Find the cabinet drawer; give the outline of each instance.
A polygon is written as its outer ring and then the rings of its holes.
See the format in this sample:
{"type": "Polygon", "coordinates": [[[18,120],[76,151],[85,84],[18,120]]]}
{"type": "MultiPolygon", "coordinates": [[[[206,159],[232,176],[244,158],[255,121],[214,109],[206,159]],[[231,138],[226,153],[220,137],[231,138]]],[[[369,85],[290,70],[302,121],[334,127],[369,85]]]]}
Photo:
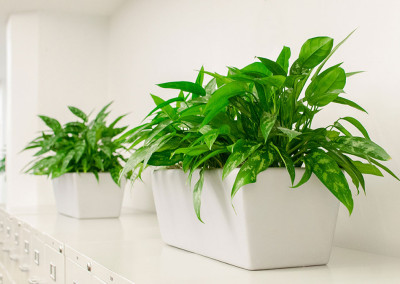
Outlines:
{"type": "Polygon", "coordinates": [[[66,245],[65,248],[65,257],[71,260],[78,265],[79,265],[84,269],[89,272],[91,272],[92,268],[91,259],[85,255],[66,245]]]}
{"type": "Polygon", "coordinates": [[[45,252],[44,246],[44,242],[40,233],[32,230],[31,232],[30,245],[29,251],[31,252],[29,258],[29,278],[32,283],[40,283],[44,283],[44,280],[47,275],[47,270],[45,266],[44,256],[45,252]]]}
{"type": "Polygon", "coordinates": [[[78,264],[74,262],[68,258],[66,258],[66,284],[90,284],[91,282],[91,274],[89,271],[78,264]]]}
{"type": "Polygon", "coordinates": [[[130,281],[121,276],[116,273],[113,272],[101,265],[93,261],[92,266],[92,270],[93,276],[98,279],[95,280],[99,281],[94,283],[98,284],[96,283],[115,284],[132,284],[134,283],[130,281]]]}
{"type": "Polygon", "coordinates": [[[53,248],[53,247],[46,243],[45,246],[45,270],[47,269],[46,283],[51,283],[64,284],[65,282],[65,265],[64,261],[65,261],[63,253],[54,249],[53,248]]]}

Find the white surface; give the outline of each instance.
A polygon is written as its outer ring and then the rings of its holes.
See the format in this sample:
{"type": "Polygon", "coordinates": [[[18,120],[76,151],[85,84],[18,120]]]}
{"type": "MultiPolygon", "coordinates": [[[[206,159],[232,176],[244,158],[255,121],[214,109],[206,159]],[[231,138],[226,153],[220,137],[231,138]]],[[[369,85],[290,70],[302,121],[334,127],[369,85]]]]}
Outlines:
{"type": "MultiPolygon", "coordinates": [[[[310,37],[321,35],[333,36],[336,44],[355,28],[359,29],[338,51],[330,60],[328,66],[344,61],[345,71],[365,70],[365,73],[349,78],[346,89],[347,97],[358,102],[369,111],[369,116],[341,105],[331,106],[316,116],[321,121],[314,127],[331,124],[336,118],[351,115],[361,120],[367,128],[373,140],[387,149],[393,159],[386,164],[396,173],[400,175],[400,149],[395,142],[400,140],[398,128],[400,99],[396,82],[399,73],[400,53],[400,37],[395,35],[400,28],[400,2],[392,0],[375,1],[347,0],[331,1],[325,0],[287,1],[255,0],[251,1],[227,0],[184,1],[130,0],[111,17],[110,26],[109,92],[116,100],[116,108],[122,112],[132,112],[130,118],[134,126],[154,107],[149,92],[167,99],[178,93],[159,88],[154,84],[179,80],[195,80],[198,70],[203,64],[207,70],[226,73],[225,65],[241,67],[254,60],[254,56],[262,56],[275,59],[283,45],[291,46],[292,50],[292,62],[297,57],[301,44],[310,37]]],[[[354,196],[355,206],[353,215],[350,219],[346,210],[340,210],[335,244],[380,253],[400,256],[400,228],[399,217],[400,183],[386,174],[386,179],[366,175],[367,195],[354,196]]]]}
{"type": "Polygon", "coordinates": [[[9,202],[11,206],[30,206],[44,204],[55,204],[51,187],[51,180],[43,176],[32,176],[23,174],[21,170],[32,158],[34,151],[20,153],[27,143],[38,135],[38,131],[45,129],[45,125],[36,115],[41,114],[53,117],[64,123],[77,118],[68,110],[67,105],[77,106],[87,113],[95,109],[99,111],[108,101],[106,97],[107,91],[107,21],[106,17],[43,13],[14,14],[10,17],[8,29],[8,48],[9,52],[8,65],[8,114],[7,151],[7,163],[9,202]]]}
{"type": "Polygon", "coordinates": [[[112,218],[119,217],[121,211],[122,201],[124,194],[125,180],[121,180],[121,187],[118,186],[112,179],[109,173],[99,173],[99,182],[96,179],[93,173],[67,173],[53,180],[53,187],[57,208],[59,213],[79,219],[92,218],[112,218]]]}
{"type": "Polygon", "coordinates": [[[30,224],[34,227],[49,234],[59,240],[64,242],[70,247],[93,260],[93,269],[96,270],[96,263],[100,264],[137,284],[167,284],[206,283],[215,284],[228,283],[232,284],[291,283],[318,284],[322,283],[355,284],[397,284],[400,280],[400,259],[334,247],[328,266],[320,266],[260,271],[249,271],[163,244],[161,240],[155,215],[142,213],[124,214],[118,219],[96,220],[78,220],[55,214],[54,208],[39,208],[40,214],[32,215],[17,214],[19,219],[30,224]]]}
{"type": "MultiPolygon", "coordinates": [[[[322,188],[320,181],[314,176],[302,189],[290,189],[290,178],[285,168],[274,168],[259,174],[257,178],[257,183],[246,185],[238,191],[233,200],[234,210],[231,205],[231,190],[239,169],[234,169],[232,173],[222,181],[222,169],[205,171],[201,209],[202,223],[197,219],[193,206],[192,190],[187,184],[187,174],[180,170],[155,170],[153,176],[153,190],[162,239],[168,244],[222,261],[236,266],[251,270],[306,266],[326,264],[329,259],[339,206],[338,200],[327,190],[322,188]]],[[[198,179],[198,171],[192,177],[193,185],[198,179]]],[[[304,173],[304,169],[299,169],[295,172],[300,176],[304,173]]]]}

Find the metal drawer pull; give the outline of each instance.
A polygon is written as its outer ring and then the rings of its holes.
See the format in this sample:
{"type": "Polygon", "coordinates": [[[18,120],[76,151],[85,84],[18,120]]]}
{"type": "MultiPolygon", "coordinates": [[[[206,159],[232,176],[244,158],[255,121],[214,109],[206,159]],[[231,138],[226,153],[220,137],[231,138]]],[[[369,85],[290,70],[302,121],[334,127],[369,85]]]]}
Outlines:
{"type": "Polygon", "coordinates": [[[29,254],[29,241],[25,240],[24,243],[24,252],[27,254],[29,254]]]}
{"type": "Polygon", "coordinates": [[[14,241],[15,245],[18,245],[19,243],[19,235],[20,234],[16,233],[14,235],[14,241]]]}
{"type": "Polygon", "coordinates": [[[87,264],[87,269],[90,273],[92,269],[92,266],[90,262],[88,263],[87,264]]]}
{"type": "Polygon", "coordinates": [[[54,280],[55,282],[56,280],[56,265],[55,265],[51,263],[50,264],[50,278],[54,280]]]}
{"type": "Polygon", "coordinates": [[[28,278],[28,283],[31,284],[39,284],[40,283],[37,279],[31,278],[29,280],[28,278]]]}
{"type": "Polygon", "coordinates": [[[34,250],[34,261],[38,266],[40,263],[40,254],[38,250],[34,250]]]}
{"type": "Polygon", "coordinates": [[[17,261],[18,260],[18,256],[14,254],[10,254],[9,257],[9,259],[13,261],[17,261]]]}
{"type": "Polygon", "coordinates": [[[6,232],[7,238],[10,237],[11,231],[10,227],[8,225],[6,228],[6,232]]]}
{"type": "Polygon", "coordinates": [[[74,281],[73,280],[73,284],[80,284],[78,282],[74,281]]]}
{"type": "Polygon", "coordinates": [[[27,265],[20,265],[19,268],[22,272],[28,272],[29,270],[29,266],[27,265]]]}

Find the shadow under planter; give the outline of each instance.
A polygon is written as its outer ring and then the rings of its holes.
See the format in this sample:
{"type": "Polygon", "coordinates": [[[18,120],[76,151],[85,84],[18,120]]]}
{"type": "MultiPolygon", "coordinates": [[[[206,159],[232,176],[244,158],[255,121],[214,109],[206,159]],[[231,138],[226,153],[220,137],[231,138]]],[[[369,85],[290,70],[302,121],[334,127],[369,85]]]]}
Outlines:
{"type": "MultiPolygon", "coordinates": [[[[198,220],[194,211],[192,199],[192,191],[187,184],[187,174],[180,170],[170,169],[153,171],[153,192],[162,238],[167,244],[243,268],[253,270],[319,265],[323,265],[329,262],[339,205],[339,201],[329,192],[316,177],[312,176],[308,183],[296,189],[290,189],[290,179],[285,168],[271,168],[259,174],[256,184],[245,185],[236,195],[233,201],[236,213],[231,205],[231,191],[238,169],[234,171],[222,182],[222,169],[206,170],[202,195],[201,215],[204,224],[198,220]]],[[[296,174],[299,178],[305,171],[298,167],[296,174]]],[[[192,181],[198,180],[198,170],[193,176],[192,181]]]]}
{"type": "Polygon", "coordinates": [[[67,173],[53,180],[53,187],[58,213],[79,219],[98,218],[116,218],[120,216],[121,209],[124,192],[125,181],[121,181],[121,187],[118,187],[112,179],[109,173],[99,173],[99,182],[96,179],[93,173],[67,173]]]}

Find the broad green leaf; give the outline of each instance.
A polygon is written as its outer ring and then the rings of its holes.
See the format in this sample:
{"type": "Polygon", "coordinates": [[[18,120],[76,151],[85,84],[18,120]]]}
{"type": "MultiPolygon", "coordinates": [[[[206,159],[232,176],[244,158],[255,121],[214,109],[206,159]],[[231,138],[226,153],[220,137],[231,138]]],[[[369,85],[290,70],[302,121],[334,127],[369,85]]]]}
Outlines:
{"type": "Polygon", "coordinates": [[[286,46],[284,46],[278,57],[276,62],[280,65],[287,75],[288,72],[289,66],[289,61],[291,54],[290,48],[286,46]]]}
{"type": "Polygon", "coordinates": [[[220,112],[229,104],[229,98],[245,93],[248,89],[247,84],[240,82],[233,82],[225,85],[215,91],[211,96],[205,108],[204,112],[206,115],[202,124],[202,127],[208,123],[220,112]]]}
{"type": "Polygon", "coordinates": [[[202,86],[198,84],[186,81],[178,81],[174,82],[170,82],[166,83],[158,84],[159,87],[164,88],[172,89],[176,89],[184,91],[191,93],[195,96],[204,96],[206,93],[202,86]]]}
{"type": "Polygon", "coordinates": [[[75,154],[74,159],[75,157],[75,163],[77,163],[81,158],[86,148],[86,141],[84,140],[80,140],[75,146],[75,154]]]}
{"type": "Polygon", "coordinates": [[[287,75],[284,69],[277,63],[269,59],[261,57],[257,57],[266,67],[267,69],[273,73],[273,75],[281,75],[285,76],[287,75]]]}
{"type": "Polygon", "coordinates": [[[171,166],[177,164],[178,162],[183,160],[184,155],[182,154],[176,154],[172,155],[172,151],[170,150],[165,150],[167,151],[157,152],[153,153],[148,162],[148,165],[157,166],[171,166]]]}
{"type": "MultiPolygon", "coordinates": [[[[157,106],[156,108],[156,110],[159,105],[160,107],[170,118],[174,120],[174,119],[176,115],[176,111],[170,106],[170,102],[168,103],[159,97],[152,94],[151,93],[151,98],[152,96],[153,100],[157,106]]],[[[151,112],[149,115],[150,115],[153,113],[151,112]]],[[[170,99],[173,100],[175,99],[170,99]]]]}
{"type": "MultiPolygon", "coordinates": [[[[349,35],[333,48],[331,52],[329,54],[322,62],[319,66],[314,75],[312,79],[312,80],[318,75],[320,71],[323,67],[325,64],[329,59],[343,43],[354,33],[356,29],[349,34],[349,35]]],[[[347,75],[346,77],[348,77],[347,75]]]]}
{"type": "Polygon", "coordinates": [[[385,161],[390,160],[390,157],[386,151],[381,147],[375,143],[368,139],[361,137],[351,137],[345,136],[347,137],[340,137],[334,141],[334,145],[340,150],[346,153],[351,154],[362,157],[366,155],[375,159],[381,160],[385,161]]]}
{"type": "Polygon", "coordinates": [[[202,66],[200,70],[196,79],[195,84],[199,85],[200,86],[204,85],[203,84],[204,76],[204,67],[202,66]]]}
{"type": "Polygon", "coordinates": [[[202,168],[199,173],[199,179],[195,185],[193,192],[193,202],[196,215],[199,221],[203,222],[200,215],[201,201],[201,197],[204,181],[204,168],[202,168]]]}
{"type": "Polygon", "coordinates": [[[156,100],[161,103],[156,106],[145,118],[149,117],[151,115],[155,112],[160,109],[164,109],[169,115],[173,115],[174,111],[173,110],[171,111],[169,107],[167,111],[167,106],[174,102],[180,102],[184,101],[184,98],[180,97],[176,97],[162,102],[158,98],[157,100],[157,97],[155,101],[153,97],[153,99],[156,103],[156,100]]]}
{"type": "Polygon", "coordinates": [[[344,117],[340,119],[343,120],[347,121],[357,128],[363,135],[366,139],[371,140],[366,129],[365,128],[358,120],[352,117],[344,117]]]}
{"type": "Polygon", "coordinates": [[[365,194],[365,182],[362,174],[358,169],[352,162],[352,160],[343,154],[339,151],[335,149],[330,147],[326,147],[328,150],[327,156],[328,155],[334,159],[338,165],[346,171],[351,178],[353,183],[356,187],[358,192],[359,185],[361,184],[365,194]]]}
{"type": "Polygon", "coordinates": [[[102,171],[103,173],[104,169],[104,165],[102,159],[98,156],[94,156],[93,158],[95,162],[96,167],[102,171]]]}
{"type": "Polygon", "coordinates": [[[265,112],[264,112],[261,117],[260,124],[260,129],[265,141],[267,141],[269,135],[272,129],[275,124],[277,117],[277,116],[278,115],[265,112]]]}
{"type": "Polygon", "coordinates": [[[279,75],[273,75],[275,76],[271,76],[257,79],[254,80],[257,82],[264,85],[276,87],[277,88],[281,88],[283,85],[286,79],[286,77],[279,75]]]}
{"type": "Polygon", "coordinates": [[[50,128],[55,132],[53,133],[59,133],[62,129],[61,125],[56,119],[48,117],[49,116],[39,115],[39,118],[50,128]]]}
{"type": "Polygon", "coordinates": [[[214,78],[212,78],[207,84],[205,88],[206,94],[207,95],[211,95],[215,90],[217,85],[216,83],[216,79],[214,78]]]}
{"type": "Polygon", "coordinates": [[[76,116],[79,118],[80,118],[85,122],[87,122],[88,117],[87,116],[83,111],[77,108],[72,106],[68,106],[69,110],[76,116]]]}
{"type": "Polygon", "coordinates": [[[305,163],[305,169],[304,173],[297,185],[291,187],[293,188],[295,188],[299,187],[307,182],[310,178],[312,174],[312,167],[307,163],[305,163]]]}
{"type": "Polygon", "coordinates": [[[359,161],[352,161],[352,162],[362,174],[369,174],[379,176],[383,176],[382,172],[375,166],[371,164],[367,163],[363,163],[359,161]]]}
{"type": "Polygon", "coordinates": [[[350,100],[346,99],[342,97],[338,97],[332,102],[344,105],[347,105],[354,108],[364,112],[367,113],[367,111],[363,108],[354,102],[350,100]]]}
{"type": "Polygon", "coordinates": [[[223,168],[222,179],[224,179],[231,173],[233,169],[237,168],[240,165],[256,150],[262,145],[260,144],[255,144],[251,142],[241,139],[240,139],[233,145],[232,149],[232,153],[227,160],[223,168]]]}
{"type": "Polygon", "coordinates": [[[315,78],[308,87],[305,93],[305,96],[309,104],[313,106],[324,106],[335,100],[342,91],[346,83],[346,78],[345,73],[343,69],[339,67],[333,66],[323,72],[315,78]]]}
{"type": "Polygon", "coordinates": [[[86,135],[89,146],[93,149],[94,149],[97,141],[96,140],[96,130],[93,126],[92,128],[90,128],[86,135]]]}
{"type": "Polygon", "coordinates": [[[341,124],[337,121],[336,121],[333,126],[347,136],[352,136],[352,134],[341,124]]]}
{"type": "Polygon", "coordinates": [[[68,152],[68,153],[64,158],[61,165],[61,170],[59,171],[63,172],[65,171],[70,162],[73,158],[75,154],[75,151],[73,149],[68,152]]]}
{"type": "Polygon", "coordinates": [[[177,149],[174,153],[176,154],[180,154],[180,153],[191,156],[197,156],[209,151],[209,147],[208,149],[207,145],[201,144],[203,145],[198,145],[190,147],[182,148],[177,149]]]}
{"type": "Polygon", "coordinates": [[[302,67],[310,69],[313,68],[322,62],[330,53],[332,49],[333,45],[333,39],[329,37],[316,37],[307,40],[301,48],[299,56],[299,60],[302,67]]]}
{"type": "Polygon", "coordinates": [[[264,64],[260,62],[255,62],[248,65],[241,69],[239,70],[243,73],[247,75],[264,77],[272,75],[272,74],[264,64]]]}
{"type": "Polygon", "coordinates": [[[302,134],[302,133],[295,130],[288,129],[283,127],[276,127],[289,138],[289,142],[298,136],[302,134]]]}
{"type": "Polygon", "coordinates": [[[267,169],[274,160],[274,156],[273,152],[269,146],[267,149],[260,149],[254,152],[242,166],[239,171],[235,180],[231,193],[232,200],[240,188],[247,184],[254,183],[256,182],[257,176],[259,173],[267,169]]]}
{"type": "Polygon", "coordinates": [[[122,167],[120,166],[116,167],[114,167],[110,169],[110,174],[114,182],[119,186],[120,186],[120,181],[119,179],[120,173],[122,169],[122,167]]]}
{"type": "Polygon", "coordinates": [[[351,215],[353,208],[353,201],[352,194],[349,188],[346,178],[334,159],[327,155],[324,151],[320,150],[314,150],[305,156],[305,162],[311,166],[313,172],[318,178],[332,193],[340,202],[346,206],[351,215]]]}
{"type": "Polygon", "coordinates": [[[202,163],[204,163],[210,159],[214,157],[223,153],[225,153],[229,151],[226,149],[221,149],[209,153],[204,157],[203,157],[198,161],[196,163],[193,168],[198,168],[204,164],[202,163]]]}
{"type": "Polygon", "coordinates": [[[282,148],[280,148],[271,143],[271,146],[274,148],[281,158],[281,159],[284,163],[287,170],[290,176],[292,185],[292,187],[295,179],[295,169],[293,160],[291,158],[287,152],[282,148]]]}

